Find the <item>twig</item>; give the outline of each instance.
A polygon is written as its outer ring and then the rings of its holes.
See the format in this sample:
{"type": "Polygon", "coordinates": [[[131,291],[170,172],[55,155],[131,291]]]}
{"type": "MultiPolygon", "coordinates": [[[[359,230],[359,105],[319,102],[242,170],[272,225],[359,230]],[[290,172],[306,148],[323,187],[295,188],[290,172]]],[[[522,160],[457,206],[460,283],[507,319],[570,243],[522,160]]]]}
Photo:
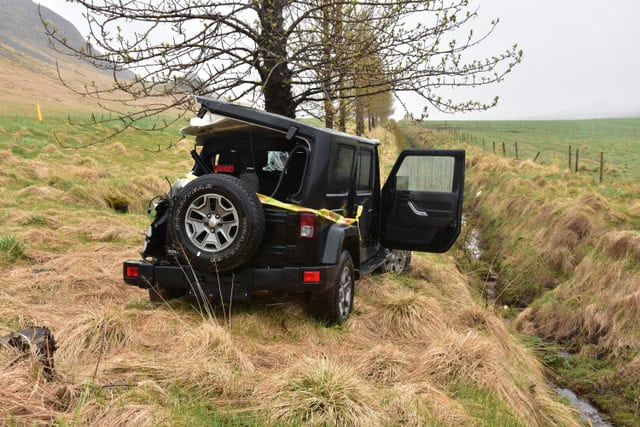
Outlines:
{"type": "Polygon", "coordinates": [[[101,343],[98,360],[95,367],[92,377],[92,381],[95,381],[99,367],[99,365],[102,359],[104,352],[104,345],[106,337],[106,328],[104,324],[101,325],[102,329],[102,336],[101,343]]]}
{"type": "Polygon", "coordinates": [[[114,383],[110,384],[107,384],[101,385],[101,388],[113,388],[120,387],[131,388],[138,385],[136,385],[125,383],[114,383]]]}
{"type": "Polygon", "coordinates": [[[231,315],[232,303],[233,293],[235,278],[235,274],[233,274],[232,277],[231,284],[231,288],[229,300],[228,322],[228,328],[230,331],[231,327],[231,315]]]}

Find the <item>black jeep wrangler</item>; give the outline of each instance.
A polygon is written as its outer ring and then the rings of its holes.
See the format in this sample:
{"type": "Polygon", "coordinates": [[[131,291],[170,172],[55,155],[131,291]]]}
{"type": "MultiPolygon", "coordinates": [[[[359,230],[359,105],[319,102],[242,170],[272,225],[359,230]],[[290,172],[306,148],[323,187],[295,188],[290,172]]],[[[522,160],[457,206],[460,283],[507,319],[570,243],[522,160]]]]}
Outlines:
{"type": "Polygon", "coordinates": [[[307,294],[309,310],[316,317],[330,323],[343,323],[352,311],[355,280],[364,274],[381,269],[401,271],[407,267],[411,251],[444,252],[453,244],[460,232],[463,195],[465,151],[435,150],[406,150],[401,153],[381,190],[378,142],[310,125],[284,117],[199,96],[200,112],[182,132],[196,137],[196,146],[191,153],[195,163],[189,175],[173,184],[168,193],[155,203],[155,219],[149,228],[141,255],[143,260],[126,260],[122,269],[126,284],[147,288],[153,301],[189,296],[227,301],[249,301],[254,294],[279,292],[307,294]]]}

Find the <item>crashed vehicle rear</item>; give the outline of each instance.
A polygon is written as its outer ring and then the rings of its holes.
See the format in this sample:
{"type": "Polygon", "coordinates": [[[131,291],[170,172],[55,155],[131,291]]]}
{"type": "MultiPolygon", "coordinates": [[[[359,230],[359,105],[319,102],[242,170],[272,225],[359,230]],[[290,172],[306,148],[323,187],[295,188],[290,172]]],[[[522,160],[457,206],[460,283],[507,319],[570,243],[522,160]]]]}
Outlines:
{"type": "Polygon", "coordinates": [[[328,323],[343,323],[352,311],[356,280],[364,274],[380,269],[401,272],[408,267],[411,251],[444,252],[454,243],[460,232],[464,182],[464,150],[406,150],[401,153],[383,187],[380,181],[378,141],[313,126],[281,116],[203,97],[197,97],[202,109],[182,133],[195,136],[194,165],[188,176],[175,182],[154,206],[155,218],[148,230],[140,260],[125,260],[123,267],[124,283],[149,289],[150,298],[155,301],[185,296],[205,297],[225,301],[249,301],[254,295],[268,293],[301,293],[306,295],[311,315],[328,323]]]}

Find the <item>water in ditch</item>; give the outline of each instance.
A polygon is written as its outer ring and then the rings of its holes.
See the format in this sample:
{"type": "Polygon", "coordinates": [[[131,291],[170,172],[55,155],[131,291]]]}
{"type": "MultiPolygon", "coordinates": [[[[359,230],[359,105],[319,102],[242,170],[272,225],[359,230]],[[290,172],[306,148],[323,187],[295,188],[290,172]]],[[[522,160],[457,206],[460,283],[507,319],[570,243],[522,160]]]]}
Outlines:
{"type": "MultiPolygon", "coordinates": [[[[591,427],[613,427],[599,411],[587,400],[580,397],[570,389],[560,387],[550,382],[551,388],[560,396],[568,401],[570,404],[591,427]]],[[[482,253],[480,246],[480,233],[478,229],[469,224],[467,219],[463,217],[463,228],[467,230],[464,239],[464,247],[469,259],[476,261],[480,260],[482,253]]],[[[499,277],[497,273],[490,270],[486,278],[484,278],[483,292],[492,303],[495,304],[495,283],[499,277]]],[[[568,361],[570,355],[566,352],[559,352],[559,355],[568,361]]]]}

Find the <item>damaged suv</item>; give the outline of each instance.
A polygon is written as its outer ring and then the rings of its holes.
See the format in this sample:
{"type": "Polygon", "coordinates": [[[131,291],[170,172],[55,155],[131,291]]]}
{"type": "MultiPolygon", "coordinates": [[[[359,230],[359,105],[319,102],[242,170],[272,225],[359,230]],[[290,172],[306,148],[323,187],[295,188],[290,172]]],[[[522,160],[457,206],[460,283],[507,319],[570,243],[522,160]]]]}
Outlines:
{"type": "Polygon", "coordinates": [[[281,116],[199,96],[200,111],[182,133],[195,136],[194,165],[188,176],[175,182],[167,194],[154,203],[155,218],[147,233],[140,260],[125,260],[123,267],[124,283],[148,289],[152,302],[186,296],[224,301],[249,301],[253,296],[266,293],[302,293],[307,295],[308,307],[313,316],[328,323],[342,324],[352,312],[355,281],[364,274],[381,269],[399,271],[406,269],[412,251],[443,252],[449,249],[460,233],[464,182],[465,152],[455,150],[405,150],[399,156],[385,184],[381,187],[377,141],[313,126],[281,116]]]}

